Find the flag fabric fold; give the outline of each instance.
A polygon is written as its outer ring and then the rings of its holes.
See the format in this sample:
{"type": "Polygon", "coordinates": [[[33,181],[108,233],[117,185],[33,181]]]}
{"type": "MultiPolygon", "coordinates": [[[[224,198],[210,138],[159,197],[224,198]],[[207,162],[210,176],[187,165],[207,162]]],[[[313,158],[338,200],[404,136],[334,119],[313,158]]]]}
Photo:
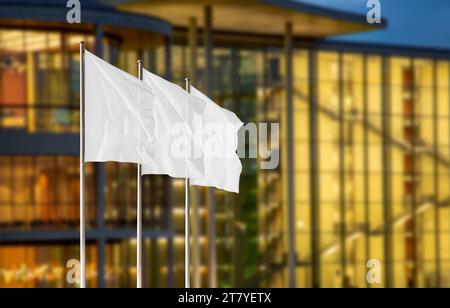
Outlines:
{"type": "Polygon", "coordinates": [[[151,88],[146,85],[139,79],[119,69],[86,51],[85,56],[85,139],[85,162],[105,162],[110,161],[128,163],[134,163],[150,165],[154,163],[155,132],[154,119],[154,108],[155,96],[151,88]]]}
{"type": "Polygon", "coordinates": [[[192,154],[195,148],[201,148],[201,144],[196,143],[196,141],[193,137],[194,133],[195,120],[201,117],[204,111],[205,103],[190,96],[184,89],[150,72],[144,70],[143,77],[143,82],[153,90],[155,94],[154,111],[156,141],[155,142],[155,161],[151,164],[144,165],[142,170],[144,175],[149,174],[166,174],[172,177],[179,178],[195,178],[204,176],[204,164],[202,158],[192,154]]]}
{"type": "Polygon", "coordinates": [[[242,164],[237,154],[238,144],[238,132],[244,123],[237,117],[235,113],[221,107],[214,102],[194,87],[191,87],[191,94],[196,100],[203,102],[205,106],[201,121],[197,121],[197,125],[203,126],[197,130],[202,132],[196,136],[201,135],[201,141],[203,153],[204,168],[205,168],[204,176],[191,179],[191,185],[213,187],[231,192],[239,193],[239,187],[240,177],[242,170],[242,164]]]}

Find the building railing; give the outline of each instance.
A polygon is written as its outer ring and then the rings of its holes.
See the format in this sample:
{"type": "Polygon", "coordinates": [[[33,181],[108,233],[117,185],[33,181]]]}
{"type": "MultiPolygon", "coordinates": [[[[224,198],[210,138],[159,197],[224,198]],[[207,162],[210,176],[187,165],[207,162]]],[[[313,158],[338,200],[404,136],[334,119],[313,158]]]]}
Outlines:
{"type": "MultiPolygon", "coordinates": [[[[70,202],[68,203],[59,203],[37,204],[30,203],[24,204],[18,204],[0,203],[0,232],[7,231],[44,231],[59,231],[74,230],[78,228],[79,224],[79,202],[70,202]]],[[[135,227],[136,221],[136,213],[129,213],[135,203],[130,202],[119,204],[123,210],[115,215],[111,215],[111,209],[106,209],[103,219],[105,228],[113,230],[121,230],[135,227]]],[[[169,214],[166,208],[160,208],[161,215],[156,216],[148,213],[144,213],[143,222],[144,228],[150,230],[168,230],[168,225],[167,218],[169,214]]],[[[87,207],[87,211],[86,216],[89,228],[95,228],[98,223],[98,219],[96,211],[96,205],[91,202],[87,207]]],[[[149,205],[145,204],[146,210],[149,205]]]]}
{"type": "Polygon", "coordinates": [[[77,133],[79,130],[79,106],[62,106],[35,104],[36,105],[22,104],[6,105],[4,104],[0,106],[0,130],[5,130],[24,131],[30,133],[77,133]]]}

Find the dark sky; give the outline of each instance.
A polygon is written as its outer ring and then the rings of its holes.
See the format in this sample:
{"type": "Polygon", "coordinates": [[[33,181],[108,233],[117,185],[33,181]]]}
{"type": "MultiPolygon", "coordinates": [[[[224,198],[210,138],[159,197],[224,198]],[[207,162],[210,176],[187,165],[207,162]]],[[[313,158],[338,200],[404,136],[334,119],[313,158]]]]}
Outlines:
{"type": "MultiPolygon", "coordinates": [[[[360,34],[352,35],[338,38],[339,40],[402,45],[450,49],[450,0],[381,0],[382,13],[382,17],[388,19],[388,26],[386,30],[382,30],[360,34]]],[[[367,0],[297,0],[301,2],[310,3],[358,13],[366,15],[369,9],[366,8],[367,0]]]]}

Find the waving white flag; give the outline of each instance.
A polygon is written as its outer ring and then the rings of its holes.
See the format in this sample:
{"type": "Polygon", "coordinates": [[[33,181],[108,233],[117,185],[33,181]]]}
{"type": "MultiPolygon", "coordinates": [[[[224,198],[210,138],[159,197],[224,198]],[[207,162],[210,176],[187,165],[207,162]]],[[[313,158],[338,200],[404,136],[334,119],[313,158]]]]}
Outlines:
{"type": "Polygon", "coordinates": [[[203,114],[205,107],[205,102],[195,99],[180,87],[156,75],[144,70],[143,79],[144,83],[150,87],[155,93],[154,109],[155,121],[155,161],[151,164],[145,164],[142,170],[143,174],[166,174],[173,177],[180,178],[196,178],[204,176],[204,163],[202,157],[193,153],[195,148],[201,148],[201,143],[195,143],[194,134],[195,121],[203,114]]]}
{"type": "Polygon", "coordinates": [[[85,86],[86,92],[85,115],[85,162],[105,162],[109,161],[144,164],[154,164],[155,131],[153,111],[155,98],[151,88],[147,86],[137,78],[109,64],[86,50],[85,59],[85,86]]]}
{"type": "Polygon", "coordinates": [[[219,106],[194,87],[191,87],[191,95],[197,99],[205,103],[205,107],[201,121],[196,121],[197,125],[200,126],[199,130],[202,137],[203,161],[204,159],[205,172],[203,177],[195,178],[191,178],[191,184],[201,186],[213,187],[231,192],[239,193],[239,187],[240,177],[242,170],[242,165],[236,152],[238,147],[238,132],[244,123],[234,113],[219,106]]]}

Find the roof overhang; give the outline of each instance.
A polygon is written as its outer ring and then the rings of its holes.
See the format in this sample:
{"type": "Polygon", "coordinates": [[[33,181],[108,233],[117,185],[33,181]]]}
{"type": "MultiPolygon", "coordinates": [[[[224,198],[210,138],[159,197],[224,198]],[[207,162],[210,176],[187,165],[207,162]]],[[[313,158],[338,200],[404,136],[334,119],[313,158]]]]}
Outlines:
{"type": "Polygon", "coordinates": [[[317,38],[373,30],[385,27],[385,21],[381,24],[375,25],[367,23],[366,16],[329,9],[322,7],[289,0],[108,0],[119,5],[119,8],[128,11],[156,16],[168,21],[175,27],[188,27],[190,17],[197,17],[199,27],[203,27],[204,7],[208,5],[213,7],[214,30],[221,31],[274,35],[282,35],[285,31],[286,22],[292,22],[295,36],[317,38]]]}
{"type": "Polygon", "coordinates": [[[173,35],[172,26],[167,22],[159,18],[145,15],[129,13],[120,11],[108,5],[101,4],[97,4],[97,1],[91,0],[89,4],[85,5],[82,3],[81,14],[82,24],[71,24],[67,23],[66,18],[68,10],[66,6],[67,1],[63,0],[0,0],[0,27],[11,28],[42,29],[48,30],[92,32],[96,25],[101,25],[105,28],[105,33],[113,35],[133,44],[137,42],[144,45],[146,40],[154,44],[158,44],[162,42],[164,37],[173,35]]]}

